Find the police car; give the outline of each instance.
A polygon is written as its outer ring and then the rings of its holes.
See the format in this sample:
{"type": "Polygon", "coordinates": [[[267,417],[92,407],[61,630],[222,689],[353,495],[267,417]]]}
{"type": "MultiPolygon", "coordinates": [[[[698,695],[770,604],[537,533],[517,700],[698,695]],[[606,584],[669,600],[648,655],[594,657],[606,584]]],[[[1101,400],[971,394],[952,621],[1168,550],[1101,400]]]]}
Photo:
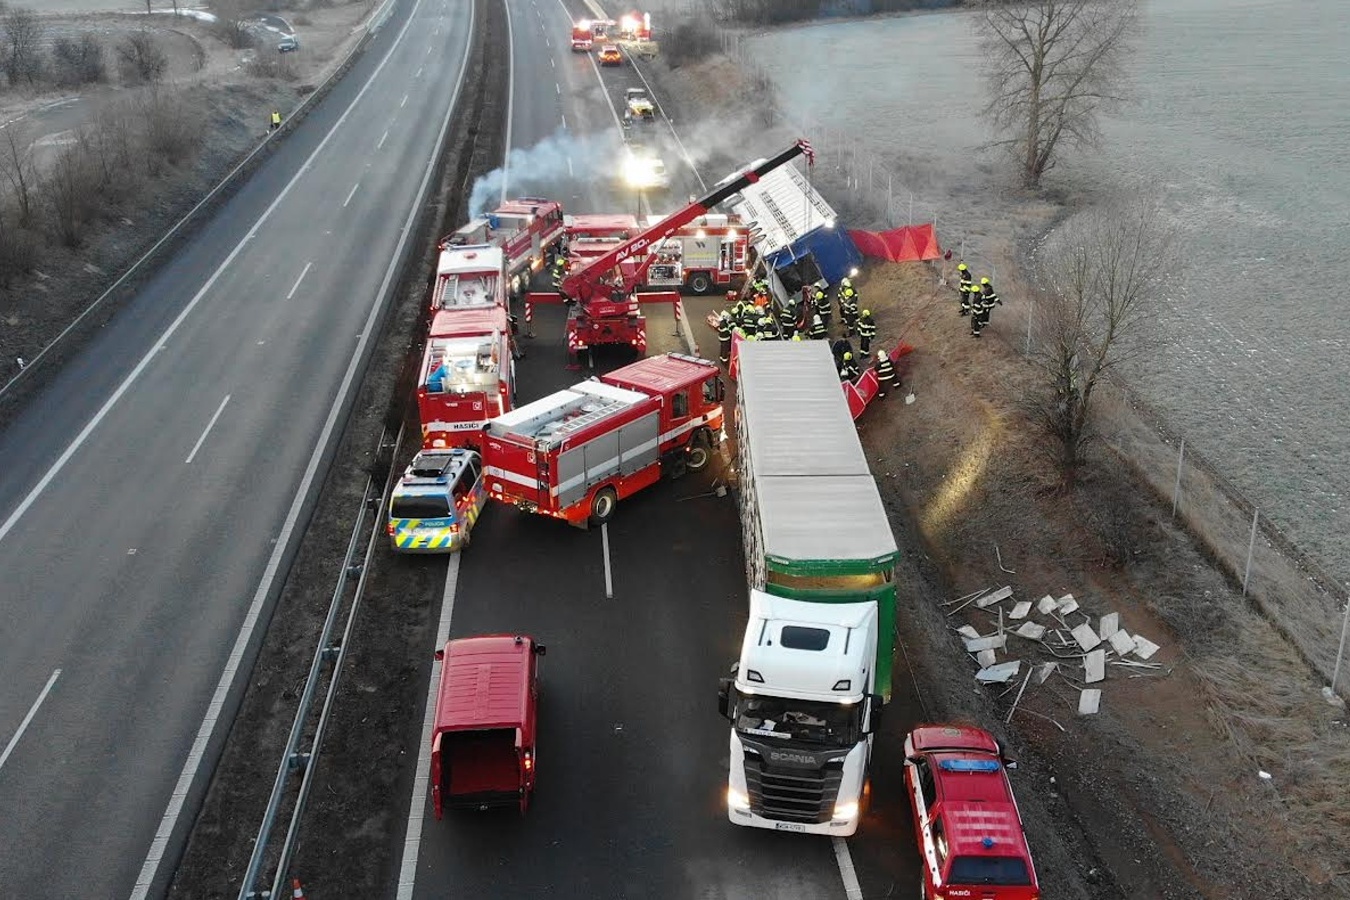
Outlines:
{"type": "Polygon", "coordinates": [[[481,458],[477,452],[462,448],[424,450],[417,454],[395,487],[390,500],[387,530],[393,551],[415,553],[448,553],[468,546],[471,530],[488,498],[483,482],[481,458]]]}
{"type": "Polygon", "coordinates": [[[981,729],[959,725],[923,725],[910,732],[905,741],[905,784],[913,814],[923,869],[921,893],[923,900],[972,897],[982,900],[1038,900],[1040,895],[1036,874],[1006,770],[1009,765],[996,739],[981,729]]]}

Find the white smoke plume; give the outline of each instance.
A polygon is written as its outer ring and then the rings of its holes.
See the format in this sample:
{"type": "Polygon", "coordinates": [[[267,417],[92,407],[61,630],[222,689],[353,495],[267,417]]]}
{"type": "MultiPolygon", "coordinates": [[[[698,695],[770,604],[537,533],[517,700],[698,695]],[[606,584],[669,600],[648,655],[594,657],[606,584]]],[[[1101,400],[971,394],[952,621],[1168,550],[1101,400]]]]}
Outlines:
{"type": "Polygon", "coordinates": [[[617,134],[580,135],[560,130],[532,147],[512,149],[508,155],[506,165],[480,177],[473,186],[469,203],[469,216],[474,217],[496,207],[502,196],[503,184],[508,187],[508,197],[544,192],[551,196],[559,195],[559,186],[572,182],[584,182],[612,175],[619,158],[621,141],[617,134]]]}

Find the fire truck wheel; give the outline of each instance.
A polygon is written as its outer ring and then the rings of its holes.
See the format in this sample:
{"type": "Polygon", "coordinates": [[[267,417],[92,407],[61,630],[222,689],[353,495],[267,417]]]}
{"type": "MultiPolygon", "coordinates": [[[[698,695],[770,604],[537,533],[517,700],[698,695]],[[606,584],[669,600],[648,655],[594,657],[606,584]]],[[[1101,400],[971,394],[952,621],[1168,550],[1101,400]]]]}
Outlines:
{"type": "Polygon", "coordinates": [[[596,492],[592,499],[589,521],[592,526],[599,526],[605,524],[612,518],[617,506],[617,495],[613,487],[605,487],[596,492]]]}
{"type": "Polygon", "coordinates": [[[696,294],[701,295],[706,294],[711,288],[711,280],[706,273],[698,272],[691,276],[688,283],[691,291],[696,294]]]}
{"type": "Polygon", "coordinates": [[[707,435],[703,432],[698,432],[691,441],[688,448],[686,464],[689,471],[698,472],[706,468],[712,460],[712,452],[707,435]]]}

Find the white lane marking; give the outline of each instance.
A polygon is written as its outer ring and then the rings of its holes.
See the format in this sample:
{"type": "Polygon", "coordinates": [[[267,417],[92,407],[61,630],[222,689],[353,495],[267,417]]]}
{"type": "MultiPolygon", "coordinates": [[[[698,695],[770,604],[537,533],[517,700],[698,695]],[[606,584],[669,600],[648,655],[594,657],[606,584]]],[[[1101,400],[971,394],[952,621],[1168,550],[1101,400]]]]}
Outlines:
{"type": "Polygon", "coordinates": [[[222,413],[225,407],[231,399],[231,395],[227,394],[221,402],[216,411],[208,422],[185,461],[185,464],[191,464],[196,455],[199,451],[213,427],[222,413]]]}
{"type": "Polygon", "coordinates": [[[573,162],[571,157],[569,156],[567,160],[569,173],[569,177],[575,177],[574,175],[573,162]]]}
{"type": "MultiPolygon", "coordinates": [[[[299,276],[286,296],[287,300],[291,299],[294,295],[300,284],[312,266],[312,262],[307,262],[299,276]]],[[[355,192],[355,186],[352,191],[355,192]]],[[[347,205],[344,201],[344,207],[347,205]]],[[[350,201],[351,194],[348,198],[350,201]]]]}
{"type": "Polygon", "coordinates": [[[377,149],[382,149],[387,139],[389,132],[387,129],[382,136],[377,144],[377,149]]]}
{"type": "MultiPolygon", "coordinates": [[[[184,765],[130,896],[131,900],[145,900],[156,879],[177,823],[226,703],[225,702],[280,569],[291,535],[298,523],[327,445],[335,431],[344,406],[383,304],[374,303],[316,445],[236,640],[184,765]]],[[[422,0],[415,0],[409,16],[387,54],[304,164],[308,166],[326,147],[391,59],[415,20],[422,0]]],[[[400,238],[376,297],[385,298],[412,232],[412,223],[422,208],[434,168],[434,159],[428,161],[416,197],[400,233],[400,238]]],[[[470,57],[466,52],[434,146],[443,146],[470,57]]],[[[240,251],[240,243],[165,333],[165,338],[177,327],[240,251]]],[[[263,214],[260,224],[280,205],[300,177],[298,172],[263,214]]],[[[140,372],[131,373],[118,392],[99,413],[102,417],[140,372]]],[[[92,422],[59,464],[63,465],[92,430],[92,422]]],[[[49,482],[58,470],[54,468],[45,480],[49,482]]],[[[469,34],[470,47],[475,35],[469,34]]]]}
{"type": "Polygon", "coordinates": [[[565,115],[564,114],[561,118],[562,129],[565,130],[568,128],[565,115]]]}
{"type": "Polygon", "coordinates": [[[360,185],[358,181],[352,188],[342,204],[343,208],[347,207],[360,185]]]}
{"type": "Polygon", "coordinates": [[[419,78],[423,75],[424,67],[420,67],[415,74],[415,78],[419,78]]]}
{"type": "Polygon", "coordinates": [[[399,105],[400,108],[404,108],[406,105],[409,96],[405,94],[402,99],[399,105]]]}
{"type": "Polygon", "coordinates": [[[561,84],[555,83],[555,90],[557,95],[561,97],[561,89],[560,85],[561,84]]]}
{"type": "Polygon", "coordinates": [[[863,900],[863,895],[845,838],[836,836],[832,838],[836,858],[841,874],[848,900],[863,900]]]}
{"type": "MultiPolygon", "coordinates": [[[[431,741],[442,663],[438,661],[433,663],[427,697],[418,759],[397,888],[396,900],[412,900],[415,888],[417,864],[422,836],[422,827],[426,814],[426,798],[428,794],[431,741]]],[[[433,652],[443,647],[449,636],[462,554],[457,552],[451,556],[447,571],[438,628],[434,637],[433,652]]]]}
{"type": "Polygon", "coordinates": [[[550,57],[550,61],[551,67],[552,67],[556,69],[556,62],[554,58],[550,57]]]}
{"type": "Polygon", "coordinates": [[[613,599],[613,588],[611,564],[607,523],[601,527],[603,554],[606,599],[613,599]]]}
{"type": "Polygon", "coordinates": [[[0,755],[0,768],[2,768],[12,753],[24,733],[61,674],[62,670],[58,667],[52,673],[43,689],[20,724],[17,730],[0,755]]]}
{"type": "Polygon", "coordinates": [[[506,114],[505,151],[502,167],[503,173],[500,200],[504,205],[508,196],[510,154],[512,143],[512,127],[514,96],[514,74],[515,70],[513,26],[509,3],[503,3],[506,14],[506,20],[508,28],[508,104],[506,114]]]}

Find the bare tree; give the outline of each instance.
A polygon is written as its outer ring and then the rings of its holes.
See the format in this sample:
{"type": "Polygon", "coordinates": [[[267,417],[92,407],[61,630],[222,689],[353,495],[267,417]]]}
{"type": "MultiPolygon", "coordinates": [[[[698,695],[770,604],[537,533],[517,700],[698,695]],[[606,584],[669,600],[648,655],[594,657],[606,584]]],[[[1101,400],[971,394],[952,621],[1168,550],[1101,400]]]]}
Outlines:
{"type": "Polygon", "coordinates": [[[991,143],[1009,148],[1018,161],[1024,183],[1034,187],[1055,163],[1062,145],[1096,146],[1100,138],[1099,115],[1121,99],[1118,92],[1123,61],[1128,54],[1139,17],[1139,0],[988,0],[976,22],[991,97],[984,111],[1000,134],[1008,135],[991,143]]]}
{"type": "Polygon", "coordinates": [[[156,39],[149,31],[141,30],[128,35],[116,48],[119,68],[123,81],[129,84],[155,83],[162,79],[168,65],[168,58],[156,39]]]}
{"type": "Polygon", "coordinates": [[[3,67],[11,85],[16,85],[22,81],[32,85],[42,73],[42,61],[41,49],[45,40],[46,28],[33,10],[19,7],[7,9],[3,16],[4,39],[3,50],[3,67]]]}
{"type": "Polygon", "coordinates": [[[1163,221],[1156,202],[1146,197],[1100,207],[1067,220],[1042,248],[1040,273],[1043,287],[1036,299],[1035,313],[1040,329],[1039,362],[1048,377],[1048,392],[1031,401],[1032,410],[1053,441],[1065,484],[1072,485],[1085,448],[1092,435],[1093,397],[1103,378],[1125,361],[1147,350],[1156,336],[1147,328],[1175,275],[1178,259],[1175,231],[1163,221]]]}
{"type": "Polygon", "coordinates": [[[32,138],[28,129],[18,122],[0,130],[3,139],[0,143],[0,172],[10,187],[17,210],[20,225],[27,226],[33,222],[35,188],[38,182],[31,156],[32,138]]]}
{"type": "Polygon", "coordinates": [[[56,39],[52,52],[52,65],[54,81],[58,86],[69,87],[105,81],[107,74],[103,46],[95,35],[86,33],[77,40],[64,37],[56,39]]]}
{"type": "Polygon", "coordinates": [[[164,164],[176,165],[189,160],[201,144],[202,126],[200,110],[183,93],[155,89],[147,91],[138,101],[137,113],[142,123],[147,171],[151,174],[158,174],[164,164]]]}
{"type": "Polygon", "coordinates": [[[247,11],[243,0],[217,0],[213,5],[213,10],[217,18],[212,30],[222,41],[232,48],[241,49],[252,47],[256,43],[254,34],[247,19],[247,11]]]}
{"type": "Polygon", "coordinates": [[[77,247],[84,241],[90,223],[97,211],[99,172],[96,164],[83,141],[77,141],[62,148],[54,159],[41,187],[41,191],[52,217],[51,221],[57,234],[67,247],[77,247]]]}

